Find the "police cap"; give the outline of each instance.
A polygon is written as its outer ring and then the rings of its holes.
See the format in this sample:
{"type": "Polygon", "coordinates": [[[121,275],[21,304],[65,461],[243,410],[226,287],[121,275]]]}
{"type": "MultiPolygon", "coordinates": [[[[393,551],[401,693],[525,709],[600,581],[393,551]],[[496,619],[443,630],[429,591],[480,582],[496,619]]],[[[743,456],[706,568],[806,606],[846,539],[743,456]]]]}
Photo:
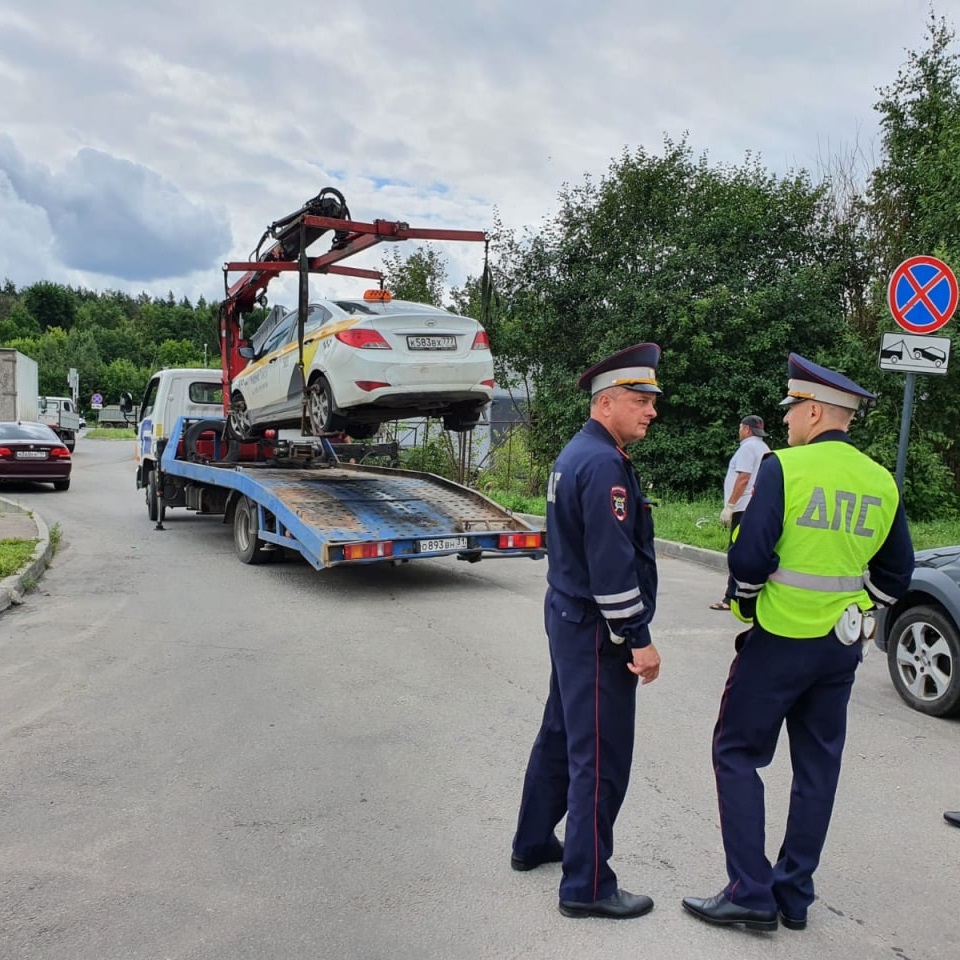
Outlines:
{"type": "Polygon", "coordinates": [[[790,353],[788,361],[788,396],[780,402],[781,406],[790,405],[807,400],[813,400],[838,406],[856,411],[863,400],[875,400],[877,396],[863,388],[845,376],[812,362],[795,353],[790,353]]]}
{"type": "Polygon", "coordinates": [[[621,386],[635,391],[660,394],[662,392],[657,383],[656,370],[661,354],[661,348],[656,343],[640,343],[622,350],[588,369],[578,381],[579,389],[587,390],[593,395],[612,386],[621,386]]]}

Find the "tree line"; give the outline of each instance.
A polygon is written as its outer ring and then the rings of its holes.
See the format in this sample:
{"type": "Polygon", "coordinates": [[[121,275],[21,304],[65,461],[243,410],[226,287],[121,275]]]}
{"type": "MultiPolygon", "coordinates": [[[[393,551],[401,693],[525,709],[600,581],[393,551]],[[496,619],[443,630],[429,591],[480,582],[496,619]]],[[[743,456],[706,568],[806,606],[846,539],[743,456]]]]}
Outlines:
{"type": "MultiPolygon", "coordinates": [[[[446,262],[434,248],[420,247],[408,258],[392,252],[383,259],[386,283],[399,297],[446,305],[482,320],[490,334],[499,381],[529,390],[530,454],[546,465],[587,416],[587,398],[574,386],[582,370],[634,341],[651,340],[662,345],[660,418],[636,456],[643,479],[662,495],[717,494],[742,415],[762,415],[774,446],[786,443],[779,408],[790,350],[843,371],[879,395],[877,404],[852,428],[856,443],[892,470],[895,463],[903,398],[903,375],[881,372],[877,364],[881,333],[896,329],[886,305],[886,284],[898,263],[914,254],[933,254],[960,270],[960,65],[953,30],[931,10],[923,48],[910,53],[894,81],[878,90],[881,158],[872,166],[857,152],[829,159],[823,170],[773,174],[752,154],[738,164],[714,164],[694,153],[685,139],[665,138],[661,151],[624,150],[603,175],[560,188],[556,211],[536,230],[510,231],[495,217],[485,269],[445,296],[446,262]]],[[[112,403],[123,389],[139,394],[153,370],[163,366],[219,365],[218,304],[81,290],[43,281],[19,290],[8,280],[0,293],[0,344],[15,347],[39,361],[42,393],[63,394],[69,367],[78,368],[82,397],[96,390],[112,403]]],[[[958,514],[960,398],[955,367],[945,375],[919,377],[904,495],[913,519],[958,514]]],[[[955,320],[937,334],[960,340],[955,320]]],[[[258,311],[245,320],[252,331],[263,315],[258,311]]]]}

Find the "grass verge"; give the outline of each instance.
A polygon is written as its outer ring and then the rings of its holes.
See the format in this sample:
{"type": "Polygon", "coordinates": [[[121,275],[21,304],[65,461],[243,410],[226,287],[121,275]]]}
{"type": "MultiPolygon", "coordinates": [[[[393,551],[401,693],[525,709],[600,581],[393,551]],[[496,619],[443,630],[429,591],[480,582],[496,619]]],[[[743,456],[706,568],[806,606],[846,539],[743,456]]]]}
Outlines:
{"type": "Polygon", "coordinates": [[[136,439],[137,434],[135,428],[90,428],[84,435],[85,438],[116,440],[136,439]]]}
{"type": "Polygon", "coordinates": [[[28,564],[38,541],[36,539],[32,540],[4,539],[0,541],[0,579],[14,574],[28,564]]]}

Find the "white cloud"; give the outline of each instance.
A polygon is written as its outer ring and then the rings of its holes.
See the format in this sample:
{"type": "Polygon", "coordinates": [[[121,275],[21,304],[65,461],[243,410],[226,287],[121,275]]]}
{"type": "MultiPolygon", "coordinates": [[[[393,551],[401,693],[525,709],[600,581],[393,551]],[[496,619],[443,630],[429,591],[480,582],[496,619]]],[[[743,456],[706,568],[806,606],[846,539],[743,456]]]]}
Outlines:
{"type": "MultiPolygon", "coordinates": [[[[216,297],[222,293],[221,261],[246,258],[267,225],[328,185],[342,190],[356,219],[401,219],[416,225],[488,229],[496,207],[508,226],[536,224],[553,209],[560,186],[603,174],[625,147],[658,151],[664,134],[682,137],[717,161],[738,162],[750,150],[777,172],[797,166],[811,168],[857,145],[874,154],[876,87],[892,82],[907,50],[921,45],[928,16],[928,0],[808,0],[803,4],[771,4],[765,0],[676,0],[668,5],[647,0],[541,0],[452,3],[447,0],[370,1],[324,6],[297,0],[272,8],[250,0],[133,4],[112,0],[8,0],[0,14],[0,127],[10,140],[3,154],[20,160],[0,203],[29,225],[30,252],[9,230],[0,235],[0,268],[20,285],[44,278],[87,285],[216,297]]],[[[482,250],[450,245],[452,283],[480,270],[482,250]]],[[[315,280],[326,292],[355,292],[355,281],[315,280]]],[[[936,10],[951,19],[960,11],[960,0],[946,0],[936,10]]],[[[377,266],[379,250],[356,264],[377,266]]]]}

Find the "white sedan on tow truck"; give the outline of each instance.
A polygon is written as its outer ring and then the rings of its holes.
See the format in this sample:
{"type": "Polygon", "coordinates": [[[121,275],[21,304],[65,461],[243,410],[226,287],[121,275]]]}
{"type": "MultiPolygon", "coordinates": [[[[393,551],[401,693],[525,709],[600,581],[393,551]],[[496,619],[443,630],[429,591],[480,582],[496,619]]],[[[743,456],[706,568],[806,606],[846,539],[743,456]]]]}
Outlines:
{"type": "MultiPolygon", "coordinates": [[[[492,397],[495,382],[488,335],[477,321],[431,305],[391,299],[387,292],[373,290],[360,299],[321,300],[310,303],[303,336],[303,368],[308,392],[307,419],[311,434],[345,433],[358,440],[374,435],[383,421],[424,416],[440,416],[447,430],[466,431],[475,427],[492,397]]],[[[240,349],[250,362],[233,380],[228,428],[236,438],[249,439],[268,429],[300,426],[303,385],[299,368],[298,311],[275,306],[248,345],[240,349]]]]}

